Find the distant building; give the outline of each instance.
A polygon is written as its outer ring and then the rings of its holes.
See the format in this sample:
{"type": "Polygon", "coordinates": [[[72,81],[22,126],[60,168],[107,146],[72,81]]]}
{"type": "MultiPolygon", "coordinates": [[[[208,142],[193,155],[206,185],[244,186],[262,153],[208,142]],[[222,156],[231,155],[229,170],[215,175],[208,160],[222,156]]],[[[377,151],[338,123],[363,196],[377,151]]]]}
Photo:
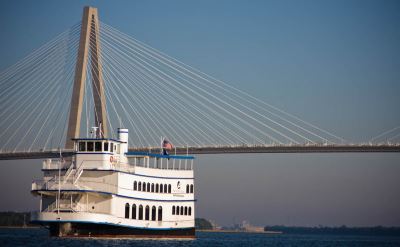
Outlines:
{"type": "Polygon", "coordinates": [[[212,225],[212,229],[215,230],[220,230],[223,228],[217,224],[214,220],[208,220],[211,224],[212,225]]]}
{"type": "Polygon", "coordinates": [[[264,232],[264,227],[254,226],[253,226],[247,221],[245,220],[241,222],[243,223],[236,224],[234,225],[233,230],[249,232],[264,232]]]}

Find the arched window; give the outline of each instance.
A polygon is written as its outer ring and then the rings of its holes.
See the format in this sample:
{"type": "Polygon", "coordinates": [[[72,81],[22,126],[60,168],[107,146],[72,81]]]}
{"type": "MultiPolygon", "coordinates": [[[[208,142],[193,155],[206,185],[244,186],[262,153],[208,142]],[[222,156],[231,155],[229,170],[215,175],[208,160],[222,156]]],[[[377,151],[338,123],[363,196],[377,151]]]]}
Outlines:
{"type": "Polygon", "coordinates": [[[159,191],[159,184],[157,182],[156,187],[156,193],[160,192],[159,191]]]}
{"type": "Polygon", "coordinates": [[[184,207],[182,205],[180,208],[180,215],[183,215],[184,213],[184,207]]]}
{"type": "Polygon", "coordinates": [[[137,181],[134,181],[133,188],[134,191],[138,190],[137,189],[137,181]]]}
{"type": "Polygon", "coordinates": [[[149,220],[150,218],[150,209],[148,205],[145,207],[145,220],[149,220]]]}
{"type": "Polygon", "coordinates": [[[151,192],[152,192],[156,191],[154,190],[155,188],[154,187],[154,183],[152,183],[151,186],[151,192]]]}
{"type": "Polygon", "coordinates": [[[185,206],[184,211],[184,215],[188,215],[188,208],[189,207],[185,206]]]}
{"type": "Polygon", "coordinates": [[[162,208],[160,205],[158,208],[158,221],[162,221],[162,208]]]}
{"type": "Polygon", "coordinates": [[[168,193],[171,193],[171,184],[169,184],[168,187],[168,193]]]}
{"type": "Polygon", "coordinates": [[[164,193],[167,193],[168,191],[168,185],[166,184],[164,184],[164,193]]]}
{"type": "Polygon", "coordinates": [[[160,184],[160,193],[163,193],[163,186],[164,185],[160,184]]]}
{"type": "Polygon", "coordinates": [[[189,208],[189,213],[188,211],[189,216],[190,216],[192,212],[190,211],[192,211],[190,206],[189,208]]]}
{"type": "Polygon", "coordinates": [[[175,206],[173,206],[172,209],[172,215],[175,215],[175,206]]]}
{"type": "Polygon", "coordinates": [[[147,183],[147,192],[150,192],[150,183],[147,183]]]}
{"type": "Polygon", "coordinates": [[[152,221],[156,221],[156,207],[154,206],[152,206],[152,214],[151,219],[152,221]]]}
{"type": "Polygon", "coordinates": [[[132,207],[132,219],[136,219],[136,204],[133,204],[132,207]]]}
{"type": "Polygon", "coordinates": [[[178,205],[176,208],[176,215],[179,215],[180,214],[180,210],[178,209],[180,209],[178,205]]]}
{"type": "Polygon", "coordinates": [[[126,203],[125,206],[125,218],[129,218],[129,215],[130,207],[129,203],[126,203]]]}
{"type": "Polygon", "coordinates": [[[146,184],[147,183],[143,182],[143,191],[146,192],[146,184]]]}
{"type": "Polygon", "coordinates": [[[194,184],[190,185],[190,193],[193,193],[194,192],[194,188],[193,185],[194,184]]]}
{"type": "Polygon", "coordinates": [[[189,193],[189,184],[187,184],[186,189],[186,193],[189,193]]]}
{"type": "Polygon", "coordinates": [[[141,188],[141,182],[139,182],[138,185],[138,191],[139,191],[143,190],[141,188]]]}
{"type": "Polygon", "coordinates": [[[143,206],[141,205],[139,205],[139,219],[138,217],[139,220],[143,220],[143,206]]]}

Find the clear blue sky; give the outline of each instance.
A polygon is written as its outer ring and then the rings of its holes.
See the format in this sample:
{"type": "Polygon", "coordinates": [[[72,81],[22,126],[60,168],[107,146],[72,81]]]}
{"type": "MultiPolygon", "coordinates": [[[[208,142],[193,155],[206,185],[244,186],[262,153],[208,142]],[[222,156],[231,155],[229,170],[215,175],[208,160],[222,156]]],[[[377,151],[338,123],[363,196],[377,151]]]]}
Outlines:
{"type": "MultiPolygon", "coordinates": [[[[184,62],[270,103],[354,142],[364,141],[386,130],[400,125],[400,1],[106,1],[14,1],[3,0],[0,4],[0,71],[6,68],[80,20],[83,6],[90,5],[97,7],[102,21],[184,62]]],[[[400,200],[397,192],[400,187],[400,159],[399,154],[383,155],[344,155],[294,155],[216,156],[200,157],[197,173],[198,216],[209,217],[222,224],[230,224],[234,220],[248,219],[255,224],[330,225],[334,224],[363,225],[400,225],[400,200]],[[225,195],[223,199],[217,197],[217,192],[225,195]],[[254,188],[251,193],[243,188],[254,188]],[[248,203],[240,202],[245,197],[248,203]]],[[[35,209],[29,194],[29,182],[34,175],[39,176],[40,162],[2,162],[0,186],[9,186],[17,182],[21,184],[13,195],[1,192],[9,200],[0,206],[0,210],[18,210],[35,209]],[[24,175],[17,179],[24,168],[24,175]]]]}

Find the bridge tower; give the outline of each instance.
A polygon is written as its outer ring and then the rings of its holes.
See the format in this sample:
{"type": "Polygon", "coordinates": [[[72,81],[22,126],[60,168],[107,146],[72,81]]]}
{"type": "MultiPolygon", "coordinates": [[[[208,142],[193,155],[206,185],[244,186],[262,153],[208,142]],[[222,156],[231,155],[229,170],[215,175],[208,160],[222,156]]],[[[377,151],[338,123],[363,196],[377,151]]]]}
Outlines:
{"type": "Polygon", "coordinates": [[[95,126],[99,127],[100,134],[104,137],[108,136],[107,124],[106,105],[104,90],[104,85],[102,73],[102,67],[100,57],[101,50],[99,40],[99,25],[97,8],[86,6],[84,8],[81,27],[79,46],[75,70],[74,82],[69,115],[67,137],[65,147],[67,149],[72,149],[74,144],[71,139],[80,137],[80,130],[81,118],[86,77],[89,54],[91,59],[91,73],[95,112],[95,126]]]}

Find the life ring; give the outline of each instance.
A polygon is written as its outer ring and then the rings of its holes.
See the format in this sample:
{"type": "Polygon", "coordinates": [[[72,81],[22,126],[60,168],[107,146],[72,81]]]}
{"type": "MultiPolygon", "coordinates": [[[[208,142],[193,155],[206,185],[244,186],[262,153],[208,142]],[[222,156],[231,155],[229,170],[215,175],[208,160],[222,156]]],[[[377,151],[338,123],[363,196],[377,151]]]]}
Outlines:
{"type": "Polygon", "coordinates": [[[113,160],[113,156],[110,156],[110,162],[112,163],[114,159],[113,160]]]}

